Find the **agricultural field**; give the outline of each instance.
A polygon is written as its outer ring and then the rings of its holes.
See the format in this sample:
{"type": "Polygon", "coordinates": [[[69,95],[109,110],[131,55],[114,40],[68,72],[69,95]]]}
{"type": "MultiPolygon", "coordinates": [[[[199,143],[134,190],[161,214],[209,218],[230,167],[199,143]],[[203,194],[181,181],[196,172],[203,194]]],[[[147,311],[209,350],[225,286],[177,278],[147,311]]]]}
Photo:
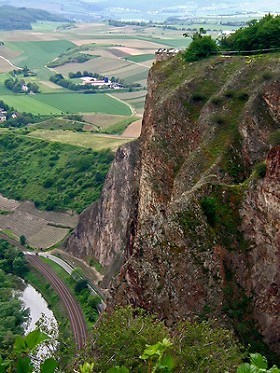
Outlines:
{"type": "Polygon", "coordinates": [[[19,56],[12,59],[13,64],[17,66],[24,67],[25,65],[32,69],[38,69],[44,67],[47,63],[55,58],[61,53],[74,46],[70,41],[66,40],[50,40],[48,41],[32,41],[14,42],[7,44],[14,50],[20,52],[19,56]]]}
{"type": "Polygon", "coordinates": [[[48,115],[52,114],[56,115],[60,115],[64,113],[93,113],[91,112],[129,116],[131,114],[131,110],[129,106],[105,94],[82,94],[69,92],[44,93],[34,95],[16,94],[18,95],[6,94],[8,93],[5,87],[0,85],[0,93],[2,93],[1,99],[10,106],[21,112],[29,112],[35,115],[39,114],[42,115],[48,115]]]}
{"type": "Polygon", "coordinates": [[[131,108],[139,115],[143,113],[146,82],[148,71],[154,61],[154,53],[156,49],[161,47],[184,46],[188,45],[188,39],[182,37],[182,31],[166,30],[159,28],[130,26],[120,27],[109,26],[104,23],[88,24],[78,23],[74,25],[60,24],[52,22],[39,22],[34,25],[33,30],[6,32],[0,32],[0,39],[4,41],[4,45],[0,47],[0,66],[0,72],[5,73],[9,72],[9,66],[26,66],[38,75],[34,77],[25,77],[26,83],[31,82],[38,84],[41,93],[33,96],[19,95],[14,95],[3,86],[4,79],[0,77],[0,93],[9,106],[13,106],[16,110],[30,112],[36,115],[58,115],[62,113],[79,113],[92,115],[100,113],[107,115],[131,116],[131,108]],[[142,84],[141,99],[136,99],[131,91],[131,102],[124,100],[129,105],[121,104],[118,92],[112,92],[113,96],[103,95],[79,95],[61,87],[49,81],[50,76],[55,73],[60,73],[67,77],[69,72],[88,71],[111,77],[116,77],[123,80],[128,84],[135,83],[142,84]],[[93,57],[82,63],[67,61],[67,55],[71,56],[71,51],[78,56],[83,53],[93,57]],[[63,64],[54,68],[47,68],[47,64],[58,59],[63,52],[66,57],[63,64]],[[119,100],[114,100],[114,96],[119,100]]]}
{"type": "Polygon", "coordinates": [[[60,112],[79,113],[84,113],[99,112],[107,114],[126,115],[131,115],[131,110],[129,106],[119,101],[114,99],[106,94],[94,94],[72,93],[68,93],[44,94],[37,94],[33,99],[44,104],[50,105],[52,107],[56,107],[60,112]]]}

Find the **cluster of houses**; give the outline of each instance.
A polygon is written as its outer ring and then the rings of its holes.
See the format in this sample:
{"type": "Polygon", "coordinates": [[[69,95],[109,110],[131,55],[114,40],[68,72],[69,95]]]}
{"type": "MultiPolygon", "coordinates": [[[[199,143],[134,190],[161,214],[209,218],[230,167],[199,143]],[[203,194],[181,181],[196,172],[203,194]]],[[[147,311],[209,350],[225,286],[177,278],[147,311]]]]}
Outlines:
{"type": "MultiPolygon", "coordinates": [[[[0,123],[2,123],[6,121],[7,119],[7,111],[3,110],[5,109],[0,108],[0,123]]],[[[11,116],[13,119],[17,118],[18,114],[15,112],[11,114],[11,116]]]]}
{"type": "Polygon", "coordinates": [[[121,84],[116,82],[112,82],[109,78],[105,76],[104,79],[100,80],[96,79],[98,78],[90,77],[82,77],[83,83],[81,84],[85,85],[89,85],[93,86],[97,88],[104,88],[117,89],[121,89],[125,87],[121,84]]]}

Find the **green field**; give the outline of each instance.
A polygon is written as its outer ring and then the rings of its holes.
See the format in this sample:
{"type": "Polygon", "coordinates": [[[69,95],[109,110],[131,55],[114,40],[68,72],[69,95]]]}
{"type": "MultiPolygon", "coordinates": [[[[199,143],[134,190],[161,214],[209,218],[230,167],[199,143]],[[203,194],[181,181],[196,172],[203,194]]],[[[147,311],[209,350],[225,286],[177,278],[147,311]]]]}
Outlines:
{"type": "Polygon", "coordinates": [[[21,52],[21,55],[11,60],[17,66],[23,67],[26,65],[32,69],[37,68],[41,68],[58,56],[60,54],[65,51],[69,48],[73,48],[74,44],[67,40],[52,40],[48,41],[37,41],[15,42],[9,43],[9,47],[13,49],[21,52]]]}
{"type": "Polygon", "coordinates": [[[125,59],[133,62],[137,62],[139,63],[147,61],[155,58],[155,55],[153,54],[141,54],[139,55],[132,55],[125,57],[125,59]]]}
{"type": "Polygon", "coordinates": [[[128,106],[112,98],[105,94],[91,94],[69,93],[55,93],[53,94],[39,94],[34,96],[34,100],[57,108],[57,110],[63,112],[76,113],[78,112],[83,113],[96,112],[110,114],[124,115],[126,116],[131,115],[131,111],[128,106]]]}
{"type": "MultiPolygon", "coordinates": [[[[1,98],[6,104],[13,107],[20,112],[29,112],[35,115],[39,114],[43,115],[67,113],[88,113],[95,112],[100,113],[122,115],[127,116],[131,115],[131,111],[129,107],[123,103],[105,94],[90,94],[68,93],[59,93],[44,93],[33,95],[17,94],[19,95],[8,94],[2,95],[1,98]]],[[[0,94],[2,87],[4,91],[4,86],[0,87],[0,94]]]]}
{"type": "Polygon", "coordinates": [[[23,94],[14,95],[10,94],[11,95],[5,95],[1,96],[1,99],[7,104],[12,107],[16,110],[20,112],[29,112],[35,115],[39,114],[43,115],[56,114],[61,114],[61,110],[44,102],[34,99],[34,96],[31,96],[23,94]]]}

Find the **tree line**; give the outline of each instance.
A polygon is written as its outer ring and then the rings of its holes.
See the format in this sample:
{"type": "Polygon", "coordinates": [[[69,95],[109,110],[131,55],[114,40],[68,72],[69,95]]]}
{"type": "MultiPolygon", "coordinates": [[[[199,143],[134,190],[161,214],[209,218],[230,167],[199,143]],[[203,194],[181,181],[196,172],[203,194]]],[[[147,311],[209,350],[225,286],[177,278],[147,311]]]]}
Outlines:
{"type": "MultiPolygon", "coordinates": [[[[202,28],[192,36],[192,41],[189,47],[185,51],[183,55],[185,61],[190,62],[206,58],[214,54],[218,54],[224,51],[236,51],[236,53],[246,52],[247,53],[259,51],[260,53],[268,51],[279,50],[280,48],[280,15],[275,16],[267,13],[261,20],[251,20],[246,27],[242,27],[229,36],[224,36],[217,42],[211,38],[211,36],[202,35],[207,32],[202,28]]],[[[186,33],[184,36],[188,36],[186,33]]]]}

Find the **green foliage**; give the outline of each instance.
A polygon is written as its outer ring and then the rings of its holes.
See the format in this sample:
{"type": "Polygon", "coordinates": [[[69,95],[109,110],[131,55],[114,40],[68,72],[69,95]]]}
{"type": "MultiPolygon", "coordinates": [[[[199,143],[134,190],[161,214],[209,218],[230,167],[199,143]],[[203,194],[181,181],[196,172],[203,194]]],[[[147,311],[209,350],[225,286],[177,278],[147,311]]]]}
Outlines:
{"type": "Polygon", "coordinates": [[[156,320],[155,317],[145,314],[143,310],[127,307],[125,308],[117,308],[112,314],[104,313],[97,328],[93,330],[93,351],[98,357],[96,360],[96,371],[105,371],[109,369],[113,366],[125,366],[132,372],[142,371],[142,367],[148,365],[138,358],[143,352],[147,344],[152,345],[168,337],[168,331],[162,322],[156,320]]]}
{"type": "Polygon", "coordinates": [[[29,353],[33,351],[36,347],[44,341],[48,339],[48,336],[40,331],[41,330],[35,330],[31,332],[26,336],[18,336],[15,341],[14,347],[14,351],[17,353],[29,353]]]}
{"type": "Polygon", "coordinates": [[[53,60],[46,65],[51,68],[52,68],[65,65],[65,64],[72,63],[83,63],[91,59],[99,57],[99,55],[93,55],[86,52],[90,49],[89,46],[84,45],[79,47],[75,46],[76,47],[69,48],[53,60]]]}
{"type": "MultiPolygon", "coordinates": [[[[42,332],[38,329],[37,329],[24,336],[18,336],[15,342],[13,352],[5,359],[0,358],[0,372],[3,373],[15,372],[20,373],[30,373],[34,372],[34,365],[32,360],[30,356],[32,352],[34,352],[42,342],[48,340],[49,338],[46,334],[42,332]]],[[[47,358],[40,366],[40,373],[54,373],[58,365],[56,361],[52,358],[47,358]]]]}
{"type": "MultiPolygon", "coordinates": [[[[104,313],[93,333],[92,353],[95,357],[94,372],[106,372],[114,365],[118,369],[125,367],[131,372],[182,372],[208,372],[221,373],[221,366],[226,371],[233,372],[242,361],[243,354],[235,340],[233,333],[225,329],[220,328],[209,322],[197,323],[184,322],[180,324],[177,329],[170,332],[162,322],[156,320],[153,316],[145,314],[143,310],[127,308],[117,308],[112,314],[104,313]]],[[[116,373],[120,370],[109,370],[116,373]]]]}
{"type": "Polygon", "coordinates": [[[24,246],[26,243],[26,237],[23,235],[21,235],[20,238],[20,244],[24,246]]]}
{"type": "Polygon", "coordinates": [[[134,116],[130,116],[132,117],[126,118],[114,124],[107,127],[106,128],[103,132],[105,133],[112,134],[122,134],[124,131],[128,126],[129,125],[138,119],[138,118],[134,116]]]}
{"type": "Polygon", "coordinates": [[[272,146],[275,146],[280,145],[280,130],[277,130],[275,131],[270,134],[269,141],[272,146]]]}
{"type": "Polygon", "coordinates": [[[175,365],[173,357],[169,355],[166,355],[166,351],[173,345],[168,338],[164,338],[162,342],[159,342],[153,345],[147,345],[143,353],[140,357],[140,359],[148,361],[149,366],[148,369],[149,372],[154,373],[159,371],[163,371],[167,373],[172,371],[175,365]]]}
{"type": "Polygon", "coordinates": [[[125,367],[121,366],[123,367],[116,366],[114,367],[113,367],[106,371],[108,372],[105,373],[129,373],[129,370],[125,367]]]}
{"type": "Polygon", "coordinates": [[[109,150],[97,152],[90,149],[85,149],[58,143],[50,143],[45,141],[29,139],[24,136],[18,136],[11,133],[2,133],[0,137],[0,184],[1,192],[6,196],[10,198],[21,199],[32,199],[35,203],[36,207],[47,210],[72,209],[80,212],[99,197],[107,173],[114,156],[109,150]],[[16,178],[11,178],[10,175],[16,175],[16,178]]]}
{"type": "Polygon", "coordinates": [[[220,45],[222,49],[230,50],[247,51],[263,49],[276,48],[280,48],[280,16],[278,15],[274,16],[269,14],[258,20],[253,20],[249,22],[247,27],[240,28],[236,32],[229,36],[224,38],[220,41],[220,45]]]}
{"type": "Polygon", "coordinates": [[[208,224],[212,227],[211,231],[228,250],[245,250],[247,247],[247,243],[240,228],[241,222],[241,218],[239,214],[239,209],[243,194],[243,190],[239,187],[233,188],[225,188],[218,186],[216,186],[210,195],[201,199],[201,207],[207,219],[208,224]]]}
{"type": "Polygon", "coordinates": [[[216,199],[212,197],[204,197],[201,201],[201,206],[207,218],[209,224],[213,227],[215,226],[218,220],[218,215],[217,210],[218,208],[216,199]]]}
{"type": "Polygon", "coordinates": [[[211,119],[213,123],[219,125],[219,126],[223,126],[227,124],[227,119],[224,115],[218,114],[214,114],[211,119]]]}
{"type": "Polygon", "coordinates": [[[80,373],[91,373],[93,372],[94,364],[95,363],[91,363],[85,362],[84,364],[80,365],[79,364],[79,369],[80,373]]]}
{"type": "Polygon", "coordinates": [[[265,177],[266,173],[266,164],[263,162],[261,163],[256,164],[254,170],[255,168],[255,172],[258,178],[262,178],[261,179],[265,177]]]}
{"type": "Polygon", "coordinates": [[[242,357],[241,348],[236,341],[233,333],[228,330],[217,327],[209,322],[195,323],[185,322],[180,324],[173,344],[176,348],[175,353],[176,368],[178,365],[178,371],[183,372],[202,372],[221,373],[221,366],[223,371],[231,372],[240,364],[242,357]]]}
{"type": "Polygon", "coordinates": [[[211,37],[212,36],[205,36],[197,35],[186,50],[183,55],[184,60],[187,62],[193,62],[204,58],[208,58],[210,56],[214,54],[218,51],[218,47],[216,43],[211,37]]]}
{"type": "Polygon", "coordinates": [[[268,363],[266,358],[260,354],[258,353],[254,353],[250,354],[250,364],[248,363],[243,364],[239,366],[236,372],[237,373],[266,373],[264,372],[271,373],[280,373],[280,369],[275,365],[269,369],[268,368],[268,363]]]}
{"type": "Polygon", "coordinates": [[[74,290],[77,294],[81,293],[84,289],[87,289],[88,285],[88,281],[85,279],[80,279],[76,282],[74,290]]]}
{"type": "Polygon", "coordinates": [[[216,106],[220,106],[222,103],[223,102],[221,97],[217,96],[213,96],[211,99],[211,103],[215,105],[216,106]]]}
{"type": "Polygon", "coordinates": [[[11,245],[6,241],[0,239],[0,353],[6,356],[9,352],[17,335],[19,335],[23,333],[22,323],[27,320],[29,312],[23,308],[22,303],[15,292],[18,286],[18,279],[13,275],[19,275],[23,276],[28,270],[25,259],[22,253],[11,245]]]}
{"type": "Polygon", "coordinates": [[[88,281],[82,277],[83,273],[78,267],[70,275],[62,268],[51,260],[47,258],[42,258],[42,260],[49,264],[52,268],[57,274],[68,286],[70,288],[80,304],[86,320],[88,325],[91,327],[93,323],[97,320],[98,315],[97,306],[101,303],[101,299],[99,296],[93,295],[88,286],[88,281]]]}

